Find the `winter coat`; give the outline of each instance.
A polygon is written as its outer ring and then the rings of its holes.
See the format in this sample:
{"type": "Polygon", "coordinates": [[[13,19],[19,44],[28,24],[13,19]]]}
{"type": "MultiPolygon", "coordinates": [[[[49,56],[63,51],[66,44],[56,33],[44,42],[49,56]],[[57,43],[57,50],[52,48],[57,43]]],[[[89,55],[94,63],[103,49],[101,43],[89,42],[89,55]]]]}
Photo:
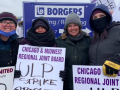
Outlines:
{"type": "MultiPolygon", "coordinates": [[[[118,22],[112,22],[112,17],[109,11],[106,6],[101,5],[97,6],[93,9],[93,10],[92,12],[97,9],[103,10],[109,17],[109,25],[106,30],[107,32],[107,39],[106,37],[103,41],[99,41],[101,40],[101,35],[94,44],[90,46],[89,52],[90,62],[91,65],[103,65],[106,60],[109,60],[109,58],[114,56],[116,54],[120,53],[120,23],[118,22]]],[[[91,29],[95,31],[95,28],[92,22],[91,18],[91,16],[89,21],[91,29]]],[[[91,15],[92,17],[92,14],[91,15]]]]}
{"type": "Polygon", "coordinates": [[[65,33],[64,34],[56,39],[57,46],[60,47],[66,48],[65,64],[65,68],[67,68],[67,77],[64,83],[64,89],[62,90],[73,90],[73,80],[72,69],[72,65],[88,65],[89,63],[89,61],[88,52],[91,41],[91,37],[88,35],[87,34],[83,35],[83,37],[75,44],[69,39],[65,33]]]}
{"type": "Polygon", "coordinates": [[[19,42],[18,44],[17,37],[18,37],[17,34],[12,35],[10,38],[9,38],[7,42],[5,42],[0,39],[0,67],[13,66],[15,66],[16,65],[17,57],[19,42]]]}
{"type": "Polygon", "coordinates": [[[107,31],[108,35],[106,39],[105,39],[101,42],[99,38],[96,43],[90,46],[89,52],[90,64],[93,65],[103,65],[106,60],[109,60],[109,58],[114,56],[116,54],[120,53],[120,23],[118,22],[119,23],[113,22],[107,29],[107,31]]]}

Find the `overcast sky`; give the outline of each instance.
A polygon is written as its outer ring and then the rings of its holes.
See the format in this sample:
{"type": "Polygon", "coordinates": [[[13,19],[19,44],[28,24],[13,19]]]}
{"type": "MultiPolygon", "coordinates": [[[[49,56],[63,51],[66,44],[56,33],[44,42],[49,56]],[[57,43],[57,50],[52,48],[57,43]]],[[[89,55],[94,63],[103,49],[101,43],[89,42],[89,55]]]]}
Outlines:
{"type": "MultiPolygon", "coordinates": [[[[90,3],[90,0],[0,0],[0,14],[1,12],[5,12],[6,11],[11,12],[17,16],[22,16],[23,14],[23,10],[22,3],[23,1],[36,2],[34,1],[41,2],[80,2],[84,3],[82,2],[89,3],[90,3]]],[[[114,0],[117,6],[119,4],[120,0],[114,0]]]]}

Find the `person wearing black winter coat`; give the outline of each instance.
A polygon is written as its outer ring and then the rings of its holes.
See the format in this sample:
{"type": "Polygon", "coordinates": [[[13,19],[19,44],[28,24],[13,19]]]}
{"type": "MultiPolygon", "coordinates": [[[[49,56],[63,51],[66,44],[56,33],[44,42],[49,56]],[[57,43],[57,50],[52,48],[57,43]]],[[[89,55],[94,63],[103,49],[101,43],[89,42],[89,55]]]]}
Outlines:
{"type": "Polygon", "coordinates": [[[70,13],[67,17],[65,21],[64,32],[61,36],[56,39],[57,46],[60,47],[66,48],[65,65],[65,71],[61,71],[60,73],[60,77],[62,77],[64,82],[63,90],[73,90],[73,76],[72,65],[89,65],[89,55],[88,53],[90,44],[92,40],[90,36],[86,33],[81,30],[82,29],[82,25],[80,19],[78,15],[72,12],[73,13],[70,13]]]}
{"type": "MultiPolygon", "coordinates": [[[[17,23],[17,19],[12,13],[6,12],[4,12],[0,14],[0,67],[15,66],[16,64],[17,59],[18,47],[19,45],[17,41],[17,37],[18,37],[15,30],[16,30],[17,23]]],[[[15,69],[15,76],[13,77],[19,77],[20,75],[20,71],[16,71],[15,69]]]]}
{"type": "Polygon", "coordinates": [[[112,16],[108,9],[106,5],[101,4],[101,5],[96,6],[93,10],[91,15],[90,18],[89,22],[90,26],[94,33],[93,39],[89,50],[90,64],[91,65],[103,65],[103,71],[104,75],[109,76],[113,76],[114,78],[117,74],[120,67],[120,23],[118,22],[112,22],[112,16]]]}

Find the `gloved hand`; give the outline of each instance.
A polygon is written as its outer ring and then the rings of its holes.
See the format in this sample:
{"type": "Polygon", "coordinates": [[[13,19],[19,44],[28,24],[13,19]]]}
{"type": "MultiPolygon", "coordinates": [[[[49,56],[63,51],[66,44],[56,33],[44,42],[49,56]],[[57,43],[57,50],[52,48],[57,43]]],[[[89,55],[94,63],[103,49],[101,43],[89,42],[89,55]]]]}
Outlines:
{"type": "Polygon", "coordinates": [[[120,55],[118,54],[115,55],[108,60],[106,60],[102,67],[103,67],[103,74],[110,77],[111,76],[116,77],[120,68],[120,55]]]}
{"type": "Polygon", "coordinates": [[[19,70],[15,70],[14,74],[14,78],[20,78],[21,74],[21,71],[19,70]]]}
{"type": "Polygon", "coordinates": [[[60,77],[62,78],[62,81],[66,81],[65,80],[67,76],[68,70],[66,67],[64,71],[60,71],[59,76],[60,77]]]}

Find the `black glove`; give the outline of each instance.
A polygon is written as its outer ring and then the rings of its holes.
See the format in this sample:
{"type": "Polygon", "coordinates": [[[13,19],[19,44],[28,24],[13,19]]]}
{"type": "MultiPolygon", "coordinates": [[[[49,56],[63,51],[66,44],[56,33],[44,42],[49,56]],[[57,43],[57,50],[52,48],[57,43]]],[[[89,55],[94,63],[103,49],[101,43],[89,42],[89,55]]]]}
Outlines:
{"type": "Polygon", "coordinates": [[[14,74],[14,78],[20,78],[21,74],[21,71],[19,70],[15,70],[14,74]]]}
{"type": "Polygon", "coordinates": [[[60,77],[62,78],[62,81],[66,81],[65,80],[67,76],[68,70],[66,67],[64,71],[60,71],[59,76],[60,77]]]}
{"type": "Polygon", "coordinates": [[[118,54],[115,55],[108,60],[107,59],[103,65],[103,74],[107,76],[111,76],[116,77],[120,68],[120,55],[118,54]]]}

